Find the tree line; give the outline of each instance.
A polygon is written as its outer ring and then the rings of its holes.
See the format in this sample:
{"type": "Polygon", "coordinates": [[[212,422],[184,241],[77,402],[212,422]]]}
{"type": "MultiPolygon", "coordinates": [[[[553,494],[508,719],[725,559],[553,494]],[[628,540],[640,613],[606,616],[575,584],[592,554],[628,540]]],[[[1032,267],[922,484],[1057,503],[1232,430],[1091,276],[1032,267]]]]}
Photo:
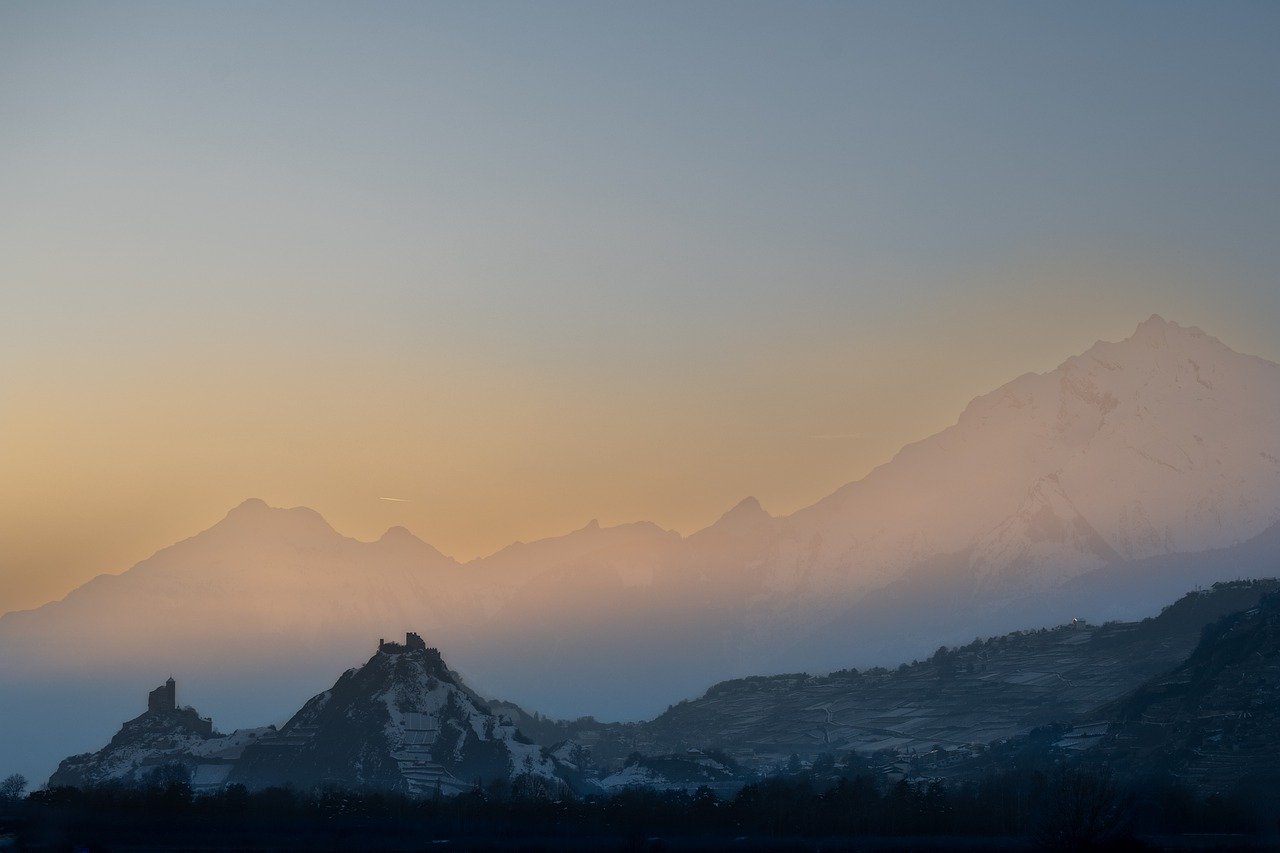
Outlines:
{"type": "Polygon", "coordinates": [[[114,845],[143,842],[154,847],[296,847],[341,849],[352,845],[404,850],[446,840],[503,849],[522,847],[532,839],[560,848],[675,844],[680,847],[717,846],[731,839],[746,847],[810,846],[815,839],[1003,839],[1012,845],[1050,849],[1141,849],[1143,837],[1198,833],[1236,833],[1262,837],[1276,833],[1273,793],[1243,790],[1229,796],[1199,796],[1170,780],[1150,780],[1139,786],[1121,785],[1105,771],[1066,768],[998,771],[968,783],[889,783],[866,774],[820,778],[811,772],[767,778],[722,798],[706,787],[692,792],[632,788],[610,795],[578,797],[532,776],[480,786],[460,795],[417,797],[381,790],[270,788],[252,792],[237,784],[211,793],[194,793],[179,768],[157,768],[145,784],[42,789],[23,796],[10,788],[0,808],[0,818],[23,843],[33,847],[114,845]]]}

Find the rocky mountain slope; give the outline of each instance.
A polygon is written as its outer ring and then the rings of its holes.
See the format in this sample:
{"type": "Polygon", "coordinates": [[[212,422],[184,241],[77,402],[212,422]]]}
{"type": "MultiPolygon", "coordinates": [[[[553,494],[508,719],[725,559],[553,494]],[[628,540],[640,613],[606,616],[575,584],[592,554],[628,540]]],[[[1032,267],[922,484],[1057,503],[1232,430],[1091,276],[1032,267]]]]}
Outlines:
{"type": "MultiPolygon", "coordinates": [[[[630,754],[682,754],[689,750],[721,750],[745,763],[770,765],[795,754],[810,758],[822,753],[928,752],[938,745],[948,748],[980,746],[1021,735],[1039,726],[1082,719],[1091,723],[1099,710],[1151,679],[1194,666],[1198,657],[1183,665],[1208,625],[1225,616],[1258,607],[1280,593],[1280,580],[1223,583],[1182,597],[1155,617],[1138,622],[1074,624],[977,640],[961,647],[939,650],[926,660],[888,669],[838,671],[822,676],[799,674],[751,677],[715,684],[697,699],[679,703],[649,722],[625,724],[551,721],[526,715],[519,708],[501,705],[533,738],[548,744],[567,740],[588,746],[601,767],[619,768],[630,754]]],[[[1248,705],[1237,690],[1228,704],[1237,709],[1248,705]]]]}
{"type": "Polygon", "coordinates": [[[306,788],[325,784],[392,789],[418,795],[433,793],[452,794],[499,780],[533,780],[554,790],[572,777],[569,769],[561,766],[550,752],[524,737],[509,719],[496,714],[445,665],[437,649],[427,647],[417,634],[409,633],[404,644],[380,642],[378,651],[364,666],[345,672],[331,688],[308,701],[278,732],[251,743],[237,763],[230,780],[251,786],[290,785],[306,788]]]}
{"type": "MultiPolygon", "coordinates": [[[[227,779],[233,765],[246,747],[258,738],[275,734],[272,728],[238,730],[227,736],[214,731],[211,721],[189,707],[177,707],[175,702],[157,706],[153,701],[146,712],[126,722],[106,746],[96,752],[77,755],[63,760],[49,780],[49,786],[84,786],[118,783],[134,785],[189,780],[196,789],[218,787],[227,779]]],[[[171,678],[167,684],[169,695],[173,695],[174,683],[171,678]]],[[[152,694],[163,692],[167,686],[163,685],[152,694]]]]}
{"type": "Polygon", "coordinates": [[[1137,690],[1093,714],[1094,721],[1108,723],[1107,732],[1090,752],[1088,758],[1132,775],[1145,776],[1166,773],[1202,793],[1226,794],[1242,788],[1272,789],[1280,780],[1280,614],[1280,594],[1274,593],[1262,597],[1255,607],[1225,617],[1207,628],[1193,654],[1180,666],[1147,682],[1137,690]]]}

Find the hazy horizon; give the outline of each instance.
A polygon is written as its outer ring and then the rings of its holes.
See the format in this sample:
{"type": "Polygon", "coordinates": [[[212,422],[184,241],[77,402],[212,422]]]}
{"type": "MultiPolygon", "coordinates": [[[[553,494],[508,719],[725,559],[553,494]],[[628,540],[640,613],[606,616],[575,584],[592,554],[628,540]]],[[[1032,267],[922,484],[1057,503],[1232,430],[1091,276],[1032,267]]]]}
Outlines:
{"type": "MultiPolygon", "coordinates": [[[[446,556],[462,564],[481,562],[509,547],[520,543],[565,536],[593,523],[606,527],[639,523],[656,523],[652,518],[635,518],[602,520],[597,516],[568,529],[549,531],[526,540],[514,540],[504,542],[489,550],[461,557],[449,552],[412,529],[411,524],[403,521],[393,522],[384,528],[376,529],[370,534],[366,528],[358,534],[344,529],[320,510],[303,504],[293,505],[273,504],[258,495],[248,495],[225,508],[212,519],[182,533],[171,541],[160,543],[127,566],[95,572],[75,582],[63,592],[25,607],[13,607],[0,613],[28,609],[59,600],[82,582],[100,574],[118,574],[144,559],[211,526],[236,507],[257,501],[276,508],[303,508],[315,510],[338,534],[363,542],[375,542],[392,528],[404,528],[420,540],[442,552],[446,556]]],[[[669,530],[685,537],[709,527],[720,517],[748,499],[760,500],[755,494],[739,496],[732,504],[724,506],[705,522],[681,529],[659,524],[662,529],[669,530]]],[[[764,510],[775,517],[784,517],[795,511],[811,505],[830,494],[835,489],[829,489],[785,510],[764,506],[764,510]]],[[[862,474],[836,484],[836,487],[859,481],[865,474],[886,463],[917,439],[906,441],[883,460],[873,463],[862,474]]],[[[411,499],[380,496],[376,500],[393,504],[412,503],[411,499]]],[[[856,435],[838,435],[814,436],[814,438],[837,440],[856,439],[856,435]]],[[[942,427],[954,425],[959,409],[942,427]]],[[[989,393],[997,389],[990,388],[981,393],[989,393]]],[[[1026,371],[1026,373],[1039,373],[1048,371],[1026,371]]],[[[1198,328],[1189,323],[1184,326],[1198,328]]]]}
{"type": "Polygon", "coordinates": [[[0,284],[0,612],[41,605],[101,572],[117,572],[214,521],[245,497],[315,508],[345,533],[367,540],[396,524],[461,560],[583,526],[645,520],[688,534],[751,494],[777,515],[805,506],[950,423],[966,402],[1027,370],[1045,371],[1099,339],[1118,340],[1151,313],[1203,328],[1240,350],[1280,361],[1280,248],[1270,236],[1278,202],[1271,153],[1280,147],[1274,9],[1100,4],[1064,9],[988,3],[982,15],[946,4],[616,6],[390,5],[359,11],[340,5],[14,4],[0,11],[0,190],[0,284]]]}

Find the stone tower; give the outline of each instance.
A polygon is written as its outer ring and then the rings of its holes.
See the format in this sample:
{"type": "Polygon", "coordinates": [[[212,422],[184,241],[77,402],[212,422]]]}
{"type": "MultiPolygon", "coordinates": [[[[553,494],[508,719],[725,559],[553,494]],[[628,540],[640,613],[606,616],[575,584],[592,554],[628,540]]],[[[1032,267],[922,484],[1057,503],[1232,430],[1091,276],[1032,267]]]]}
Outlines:
{"type": "Polygon", "coordinates": [[[171,676],[166,682],[149,693],[148,698],[148,711],[152,713],[171,712],[176,710],[176,682],[171,676]]]}

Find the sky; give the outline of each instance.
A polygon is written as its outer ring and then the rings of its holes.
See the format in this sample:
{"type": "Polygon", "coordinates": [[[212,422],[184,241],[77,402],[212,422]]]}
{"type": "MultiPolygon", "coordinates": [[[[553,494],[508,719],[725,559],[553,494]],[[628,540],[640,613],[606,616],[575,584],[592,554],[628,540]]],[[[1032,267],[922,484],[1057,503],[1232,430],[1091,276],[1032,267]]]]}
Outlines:
{"type": "Polygon", "coordinates": [[[752,494],[775,514],[803,507],[888,460],[899,447],[949,425],[969,400],[1026,371],[1045,371],[1099,339],[1121,339],[1151,313],[1203,328],[1237,349],[1280,361],[1280,51],[1280,6],[1268,3],[198,3],[5,3],[0,6],[0,612],[36,606],[209,526],[246,497],[316,508],[342,532],[367,540],[398,524],[461,560],[586,525],[647,519],[687,534],[752,494]]]}

